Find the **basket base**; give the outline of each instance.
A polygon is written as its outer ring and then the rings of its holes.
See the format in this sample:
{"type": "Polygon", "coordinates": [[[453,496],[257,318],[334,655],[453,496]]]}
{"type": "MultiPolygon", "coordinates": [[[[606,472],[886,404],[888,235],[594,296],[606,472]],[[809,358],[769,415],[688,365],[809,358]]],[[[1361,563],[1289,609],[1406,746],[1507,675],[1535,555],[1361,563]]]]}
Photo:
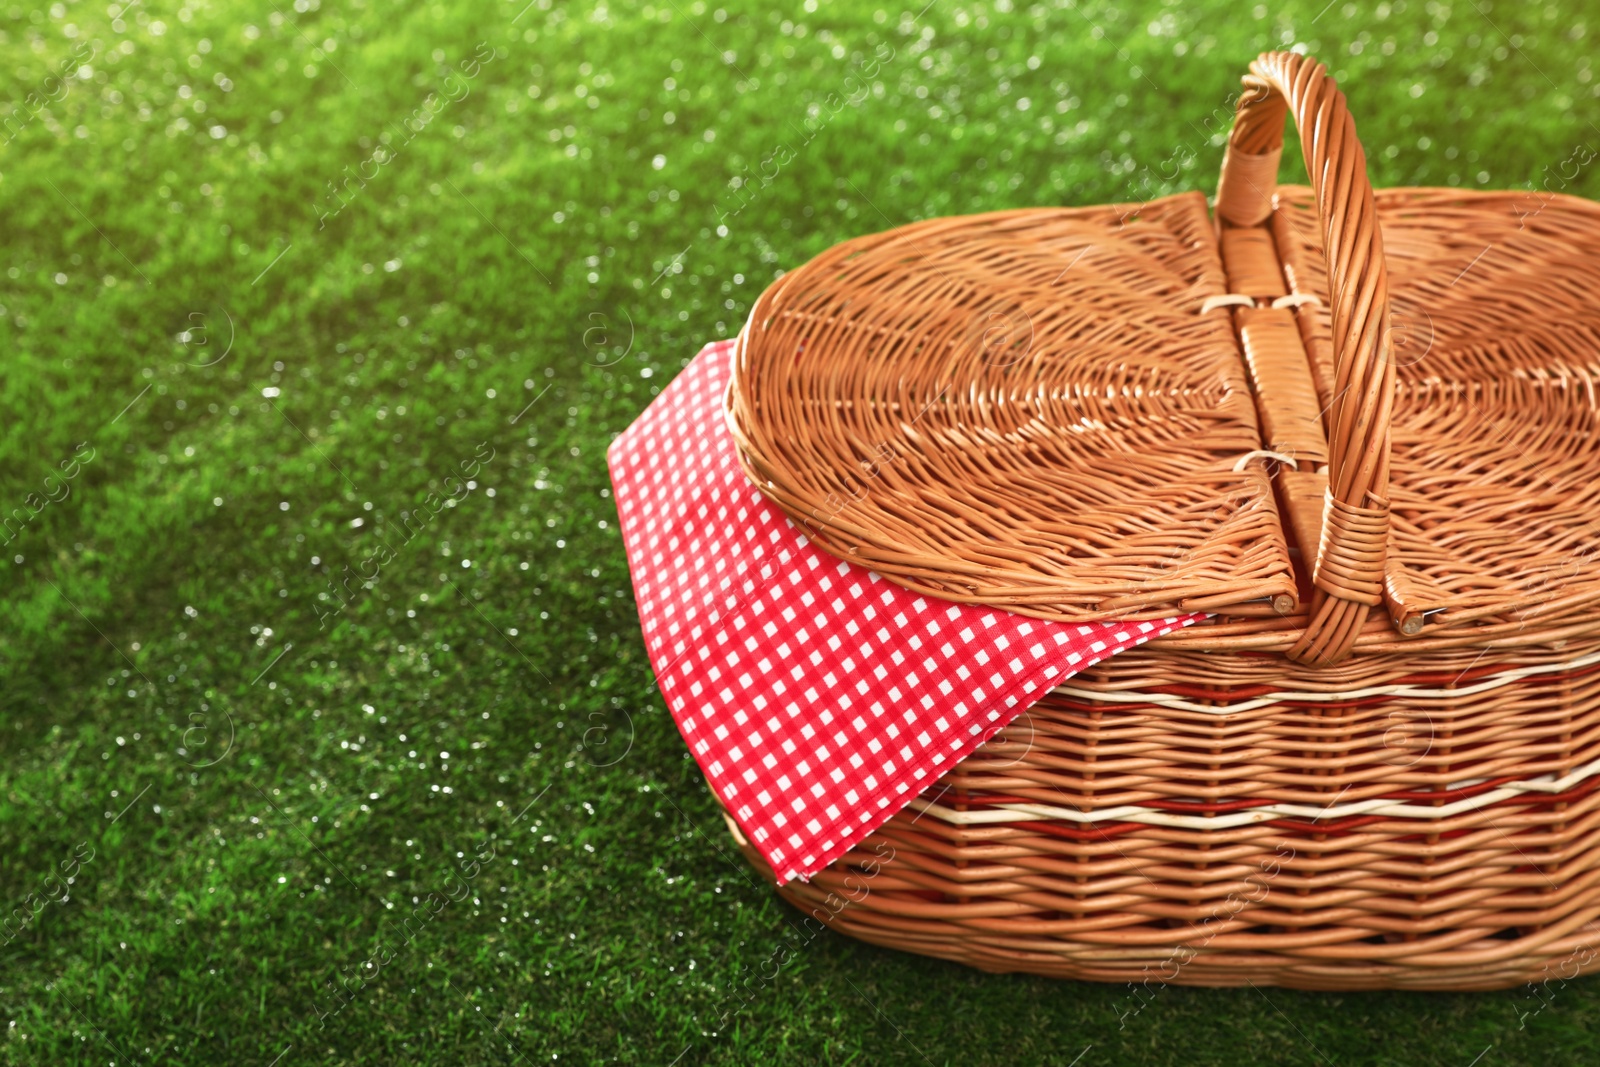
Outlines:
{"type": "MultiPolygon", "coordinates": [[[[1199,948],[1181,943],[1124,945],[1070,941],[1053,937],[1008,936],[998,928],[988,934],[949,921],[908,918],[902,921],[858,907],[864,897],[854,901],[823,887],[821,879],[811,884],[792,882],[778,889],[779,896],[812,922],[875,946],[952,961],[994,974],[1024,973],[1046,977],[1142,987],[1168,985],[1217,988],[1263,986],[1315,991],[1368,991],[1391,990],[1481,992],[1569,980],[1600,968],[1600,908],[1575,930],[1561,938],[1486,939],[1458,944],[1449,956],[1424,966],[1405,959],[1389,962],[1316,958],[1311,952],[1255,952],[1199,948]]],[[[750,865],[770,880],[777,878],[761,856],[735,833],[735,840],[750,865]]],[[[862,850],[871,855],[882,842],[874,837],[863,843],[862,850]]],[[[872,878],[858,871],[857,882],[870,888],[872,878]]],[[[892,872],[893,860],[879,866],[885,874],[892,872]]]]}

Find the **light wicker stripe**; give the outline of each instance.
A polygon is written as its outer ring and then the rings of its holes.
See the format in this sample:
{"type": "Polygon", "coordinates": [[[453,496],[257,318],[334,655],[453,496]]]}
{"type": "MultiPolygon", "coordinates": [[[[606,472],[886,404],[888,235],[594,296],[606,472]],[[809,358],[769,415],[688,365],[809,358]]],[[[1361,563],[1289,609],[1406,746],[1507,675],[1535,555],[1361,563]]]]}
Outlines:
{"type": "Polygon", "coordinates": [[[1068,685],[1055,686],[1054,692],[1063,695],[1095,700],[1104,703],[1153,704],[1173,709],[1220,716],[1232,715],[1290,702],[1343,702],[1381,696],[1399,696],[1414,700],[1433,700],[1450,701],[1491,691],[1537,675],[1565,672],[1600,663],[1600,652],[1566,663],[1539,664],[1505,670],[1482,681],[1454,688],[1440,689],[1405,684],[1383,685],[1336,691],[1281,691],[1238,703],[1202,704],[1168,694],[1151,691],[1114,692],[1078,688],[1068,685]]]}
{"type": "MultiPolygon", "coordinates": [[[[1225,830],[1287,817],[1315,820],[1327,820],[1374,814],[1397,818],[1440,820],[1534,793],[1554,794],[1567,791],[1600,772],[1600,760],[1596,760],[1559,779],[1551,776],[1510,785],[1459,800],[1432,805],[1374,799],[1322,806],[1271,803],[1239,812],[1193,817],[1131,804],[1088,812],[1057,806],[1038,804],[997,804],[980,811],[961,811],[919,797],[910,802],[911,809],[936,817],[952,825],[969,826],[1040,820],[1060,820],[1084,824],[1100,822],[1132,822],[1200,830],[1225,830]]],[[[1482,783],[1478,779],[1457,784],[1463,789],[1482,783]]]]}

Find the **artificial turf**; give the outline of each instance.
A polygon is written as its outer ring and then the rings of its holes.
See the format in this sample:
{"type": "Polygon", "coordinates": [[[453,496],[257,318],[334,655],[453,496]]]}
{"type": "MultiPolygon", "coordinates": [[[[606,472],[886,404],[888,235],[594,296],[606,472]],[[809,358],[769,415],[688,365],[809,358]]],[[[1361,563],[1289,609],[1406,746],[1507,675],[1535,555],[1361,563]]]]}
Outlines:
{"type": "Polygon", "coordinates": [[[732,334],[773,277],[843,238],[924,217],[1022,206],[1129,201],[1214,184],[1232,94],[1251,56],[1293,43],[1328,61],[1347,90],[1379,185],[1541,188],[1600,196],[1593,5],[1496,1],[1248,4],[800,3],[374,3],[357,0],[116,0],[0,10],[0,442],[3,590],[0,636],[0,904],[13,916],[0,939],[0,1057],[12,1064],[1081,1063],[1563,1064],[1595,1061],[1600,988],[1587,980],[1486,995],[1322,995],[1274,990],[1157,990],[992,976],[823,934],[748,985],[795,918],[741,863],[655,690],[640,638],[604,464],[605,448],[705,341],[732,334]]]}

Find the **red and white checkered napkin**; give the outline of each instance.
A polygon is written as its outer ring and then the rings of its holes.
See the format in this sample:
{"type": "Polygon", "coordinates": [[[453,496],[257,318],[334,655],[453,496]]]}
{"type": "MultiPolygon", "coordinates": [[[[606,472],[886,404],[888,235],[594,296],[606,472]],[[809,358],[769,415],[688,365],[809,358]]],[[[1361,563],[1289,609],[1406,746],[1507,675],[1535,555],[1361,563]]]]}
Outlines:
{"type": "Polygon", "coordinates": [[[723,413],[723,396],[731,374],[732,341],[709,345],[611,446],[608,457],[646,645],[661,691],[694,757],[730,814],[783,881],[808,878],[865,837],[1052,686],[1109,655],[1204,617],[1195,615],[1155,622],[1062,624],[922,597],[819,550],[751,485],[739,465],[723,413]]]}

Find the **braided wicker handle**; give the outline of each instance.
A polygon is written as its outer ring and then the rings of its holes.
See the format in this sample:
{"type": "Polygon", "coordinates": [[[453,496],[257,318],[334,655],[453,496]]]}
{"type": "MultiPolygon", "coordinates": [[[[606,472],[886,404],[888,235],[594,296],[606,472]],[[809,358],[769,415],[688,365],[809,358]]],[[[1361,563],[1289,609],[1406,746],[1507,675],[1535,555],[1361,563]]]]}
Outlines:
{"type": "Polygon", "coordinates": [[[1216,200],[1218,219],[1237,226],[1256,226],[1270,216],[1287,111],[1293,112],[1321,221],[1329,276],[1333,343],[1336,356],[1335,396],[1328,413],[1329,485],[1313,578],[1316,588],[1305,632],[1287,654],[1296,661],[1318,665],[1335,662],[1349,653],[1373,606],[1383,603],[1385,558],[1389,521],[1387,493],[1395,371],[1389,351],[1389,302],[1385,261],[1364,154],[1344,97],[1321,63],[1294,53],[1264,53],[1251,64],[1223,163],[1216,200]]]}

